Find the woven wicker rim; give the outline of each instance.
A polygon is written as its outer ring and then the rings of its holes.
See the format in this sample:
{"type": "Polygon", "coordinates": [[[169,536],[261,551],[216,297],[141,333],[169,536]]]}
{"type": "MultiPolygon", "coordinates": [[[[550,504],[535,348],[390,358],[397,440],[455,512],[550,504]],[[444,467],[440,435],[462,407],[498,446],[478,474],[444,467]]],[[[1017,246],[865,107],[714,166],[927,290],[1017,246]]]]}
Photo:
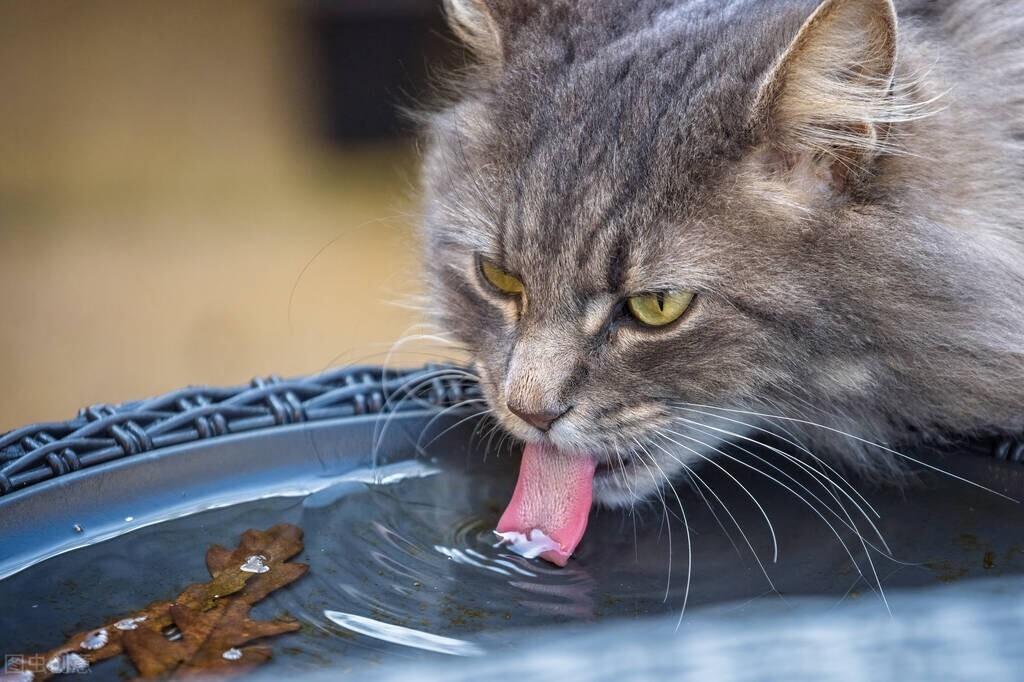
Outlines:
{"type": "Polygon", "coordinates": [[[353,418],[361,415],[449,408],[481,397],[477,385],[464,370],[452,366],[430,365],[414,370],[398,370],[375,367],[348,367],[304,378],[284,379],[275,376],[254,379],[248,385],[227,388],[189,387],[151,399],[115,405],[96,405],[82,409],[74,419],[64,422],[42,423],[15,429],[0,437],[0,496],[66,474],[138,454],[200,440],[306,422],[353,418]]]}

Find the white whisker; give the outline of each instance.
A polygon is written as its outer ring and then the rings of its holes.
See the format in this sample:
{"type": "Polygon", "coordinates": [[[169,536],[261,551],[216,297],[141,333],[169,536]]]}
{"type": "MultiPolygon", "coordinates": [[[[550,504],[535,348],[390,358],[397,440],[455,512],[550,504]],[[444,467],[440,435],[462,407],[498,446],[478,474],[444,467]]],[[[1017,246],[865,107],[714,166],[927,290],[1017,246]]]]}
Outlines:
{"type": "MultiPolygon", "coordinates": [[[[778,562],[778,546],[777,537],[772,523],[766,512],[760,503],[747,487],[745,486],[728,471],[712,459],[662,433],[661,431],[655,430],[656,433],[667,440],[689,451],[693,454],[720,470],[742,490],[754,503],[760,511],[769,529],[772,540],[773,550],[773,563],[778,562]]],[[[669,433],[683,437],[687,437],[685,435],[669,430],[669,433]]]]}
{"type": "Polygon", "coordinates": [[[734,524],[738,525],[724,502],[703,479],[697,472],[667,451],[657,443],[652,441],[652,443],[684,468],[687,472],[691,487],[702,499],[718,525],[736,552],[739,557],[743,554],[715,510],[714,506],[708,499],[704,492],[705,488],[715,497],[719,504],[732,519],[734,524]]]}
{"type": "Polygon", "coordinates": [[[694,403],[684,403],[685,406],[690,406],[733,413],[739,413],[769,419],[776,419],[805,425],[817,428],[844,436],[861,443],[878,449],[972,486],[1012,502],[1019,503],[1016,499],[946,470],[900,452],[883,445],[832,427],[803,419],[726,408],[722,408],[694,403]]]}
{"type": "MultiPolygon", "coordinates": [[[[476,381],[476,377],[468,372],[457,368],[446,367],[435,371],[422,374],[417,374],[401,384],[386,396],[382,411],[389,411],[388,415],[383,420],[383,424],[379,419],[375,424],[373,438],[374,445],[371,458],[372,466],[376,467],[380,447],[389,427],[403,404],[410,399],[417,400],[416,393],[422,387],[432,382],[443,379],[465,379],[476,381]],[[392,403],[393,395],[403,393],[402,398],[396,403],[392,403]]],[[[428,404],[426,409],[437,409],[437,405],[428,404]]]]}
{"type": "MultiPolygon", "coordinates": [[[[822,513],[798,493],[786,484],[767,473],[720,450],[715,450],[729,459],[758,473],[785,489],[802,501],[823,520],[837,537],[859,572],[859,566],[852,553],[835,528],[825,517],[822,513]]],[[[887,610],[892,614],[867,543],[863,536],[856,528],[851,519],[852,526],[864,549],[868,562],[879,588],[879,593],[887,610]]],[[[685,434],[672,431],[669,432],[681,437],[688,438],[685,434]]],[[[713,461],[705,456],[705,461],[713,461]]]]}
{"type": "Polygon", "coordinates": [[[659,531],[659,540],[661,530],[665,530],[667,524],[668,549],[669,551],[668,558],[668,578],[664,600],[667,601],[671,583],[671,578],[673,559],[673,548],[671,528],[671,518],[663,491],[657,479],[654,477],[653,472],[638,452],[637,455],[637,460],[644,466],[652,480],[655,491],[663,507],[662,525],[659,531]]]}
{"type": "MultiPolygon", "coordinates": [[[[843,504],[825,484],[827,482],[852,503],[867,521],[878,537],[884,549],[882,553],[892,558],[892,553],[884,537],[872,519],[855,499],[821,472],[816,470],[792,455],[770,445],[735,432],[681,417],[675,419],[685,422],[692,428],[709,429],[717,433],[762,447],[792,462],[805,471],[830,495],[849,518],[843,504]]],[[[790,475],[766,460],[733,442],[734,447],[768,464],[799,485],[835,516],[834,510],[822,501],[812,492],[790,475]]],[[[855,523],[850,519],[849,524],[839,520],[859,534],[855,523]]],[[[735,420],[709,415],[717,418],[747,426],[751,425],[735,420]]],[[[871,509],[879,519],[880,517],[872,507],[871,509]]],[[[769,431],[764,432],[775,436],[769,431]]]]}
{"type": "MultiPolygon", "coordinates": [[[[718,494],[690,467],[659,444],[655,442],[654,445],[669,457],[675,461],[704,486],[720,504],[735,525],[743,540],[750,550],[752,555],[760,568],[772,590],[776,593],[779,593],[752,543],[731,511],[718,494]]],[[[656,431],[660,437],[670,440],[661,433],[656,431]]],[[[688,447],[680,446],[692,452],[688,447]]]]}
{"type": "MultiPolygon", "coordinates": [[[[689,411],[740,425],[771,436],[795,447],[809,456],[820,465],[826,468],[843,482],[878,519],[882,517],[877,511],[849,481],[837,470],[800,443],[780,435],[772,431],[751,423],[692,408],[681,408],[689,411]]],[[[753,439],[743,438],[762,445],[768,446],[753,439]]],[[[728,433],[732,436],[739,437],[738,434],[728,433]]],[[[833,485],[837,483],[828,479],[833,485]]],[[[838,486],[841,490],[844,486],[838,486]]]]}
{"type": "MultiPolygon", "coordinates": [[[[665,480],[667,485],[673,493],[678,503],[683,520],[687,543],[687,575],[683,601],[676,627],[677,632],[681,626],[688,602],[692,579],[692,561],[693,557],[691,532],[682,501],[667,475],[653,457],[647,453],[652,463],[658,468],[665,480]]],[[[671,583],[671,561],[670,559],[669,572],[669,587],[671,583]]],[[[642,456],[638,454],[638,457],[650,473],[649,467],[643,462],[642,456]]],[[[669,599],[667,586],[665,600],[669,599]]],[[[669,537],[671,557],[671,531],[669,537]]],[[[655,487],[660,489],[656,480],[655,487]]]]}
{"type": "Polygon", "coordinates": [[[442,410],[432,417],[422,429],[421,434],[415,445],[417,452],[424,450],[428,448],[439,439],[448,433],[466,422],[483,415],[493,413],[492,409],[488,408],[476,411],[450,426],[435,436],[425,445],[421,445],[423,437],[438,419],[449,413],[463,408],[472,404],[486,403],[485,399],[480,398],[478,399],[469,399],[461,401],[442,410]]]}

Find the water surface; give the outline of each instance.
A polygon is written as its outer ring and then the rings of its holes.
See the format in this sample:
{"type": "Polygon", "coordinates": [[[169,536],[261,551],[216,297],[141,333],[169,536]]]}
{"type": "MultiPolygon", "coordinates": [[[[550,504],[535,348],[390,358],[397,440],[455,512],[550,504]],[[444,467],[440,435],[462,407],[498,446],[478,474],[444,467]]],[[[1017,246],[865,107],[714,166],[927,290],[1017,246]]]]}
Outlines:
{"type": "MultiPolygon", "coordinates": [[[[904,588],[1024,571],[1024,554],[1004,540],[1014,534],[1016,505],[945,479],[905,492],[863,489],[883,518],[876,521],[897,558],[892,560],[873,550],[870,563],[863,543],[832,514],[822,514],[839,532],[839,540],[823,519],[788,492],[748,471],[733,471],[736,481],[710,471],[703,476],[722,498],[711,508],[697,491],[679,486],[689,532],[684,528],[683,513],[674,502],[667,512],[657,500],[630,511],[597,510],[576,556],[565,569],[521,557],[501,545],[492,531],[514,486],[514,458],[482,460],[460,456],[410,467],[378,484],[361,482],[356,475],[306,496],[267,498],[158,523],[44,561],[0,582],[0,637],[5,653],[42,652],[62,643],[67,635],[178,594],[188,583],[206,581],[205,550],[214,542],[233,548],[243,530],[289,522],[305,530],[305,551],[294,560],[310,564],[309,575],[254,608],[257,619],[288,613],[303,623],[300,632],[270,640],[276,658],[258,673],[270,679],[327,668],[356,677],[361,669],[384,662],[477,655],[506,648],[514,639],[507,633],[545,627],[581,628],[598,621],[713,608],[740,616],[748,609],[791,608],[789,599],[801,595],[832,595],[837,609],[854,601],[873,600],[884,610],[878,583],[891,595],[904,588]],[[950,495],[959,495],[970,506],[949,508],[950,495]],[[757,496],[760,508],[736,485],[739,481],[757,496]]],[[[125,660],[98,663],[92,679],[114,679],[134,673],[125,660]]],[[[866,540],[879,544],[862,517],[858,522],[866,540]]]]}

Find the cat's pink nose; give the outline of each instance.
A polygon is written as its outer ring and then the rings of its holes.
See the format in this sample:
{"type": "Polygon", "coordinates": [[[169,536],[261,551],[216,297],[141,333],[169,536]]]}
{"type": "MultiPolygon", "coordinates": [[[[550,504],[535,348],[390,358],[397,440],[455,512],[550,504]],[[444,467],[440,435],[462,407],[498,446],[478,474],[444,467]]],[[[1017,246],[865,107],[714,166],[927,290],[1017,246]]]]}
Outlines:
{"type": "Polygon", "coordinates": [[[511,412],[527,423],[544,432],[548,431],[553,423],[567,411],[531,411],[519,405],[512,401],[508,401],[508,407],[511,412]]]}

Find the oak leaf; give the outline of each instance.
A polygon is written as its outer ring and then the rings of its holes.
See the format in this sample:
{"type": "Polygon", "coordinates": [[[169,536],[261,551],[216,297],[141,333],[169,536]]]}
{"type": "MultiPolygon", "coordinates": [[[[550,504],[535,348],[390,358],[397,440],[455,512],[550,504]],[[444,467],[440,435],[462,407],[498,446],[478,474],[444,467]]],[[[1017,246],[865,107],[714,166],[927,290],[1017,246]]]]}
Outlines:
{"type": "MultiPolygon", "coordinates": [[[[199,676],[225,676],[242,672],[269,659],[272,653],[268,646],[248,645],[252,641],[299,630],[299,622],[286,618],[257,622],[249,617],[250,608],[273,592],[297,580],[307,572],[308,565],[287,562],[303,550],[301,529],[289,524],[280,524],[265,531],[247,530],[234,550],[215,545],[207,551],[206,562],[211,578],[208,582],[189,585],[174,600],[154,602],[138,612],[111,620],[103,626],[75,634],[62,646],[45,653],[23,658],[34,663],[32,669],[22,668],[37,681],[49,679],[59,672],[59,663],[73,655],[91,665],[126,652],[142,677],[177,679],[199,676]],[[166,632],[173,627],[180,634],[170,638],[166,632]]],[[[0,671],[0,681],[16,672],[9,669],[7,675],[0,671]]]]}

